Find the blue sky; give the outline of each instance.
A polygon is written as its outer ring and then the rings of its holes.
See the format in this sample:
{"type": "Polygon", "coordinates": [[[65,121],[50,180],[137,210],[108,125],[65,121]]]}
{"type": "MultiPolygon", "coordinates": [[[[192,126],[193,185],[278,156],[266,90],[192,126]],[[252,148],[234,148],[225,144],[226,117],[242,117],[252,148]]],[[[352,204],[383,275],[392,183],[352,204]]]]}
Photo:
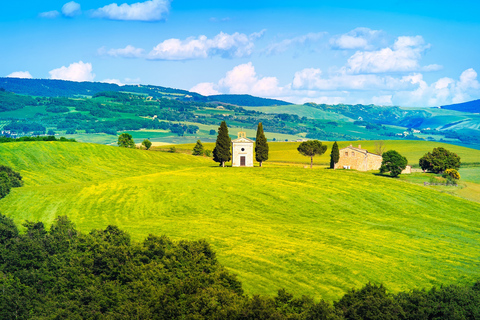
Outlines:
{"type": "Polygon", "coordinates": [[[208,1],[156,0],[140,1],[86,0],[45,0],[41,1],[11,1],[0,9],[0,76],[64,79],[78,81],[101,81],[122,84],[150,84],[192,90],[203,94],[242,93],[287,100],[292,102],[349,103],[412,106],[434,106],[480,99],[479,73],[480,69],[480,2],[469,0],[450,1],[438,0],[332,1],[328,0],[306,1],[208,1]]]}

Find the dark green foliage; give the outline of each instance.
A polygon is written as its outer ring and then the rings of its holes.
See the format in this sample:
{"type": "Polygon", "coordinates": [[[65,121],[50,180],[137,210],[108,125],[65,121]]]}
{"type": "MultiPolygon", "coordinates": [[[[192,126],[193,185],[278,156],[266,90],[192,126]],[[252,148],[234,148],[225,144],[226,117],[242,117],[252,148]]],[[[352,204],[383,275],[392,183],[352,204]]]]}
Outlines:
{"type": "Polygon", "coordinates": [[[117,144],[118,144],[119,147],[131,148],[135,148],[135,144],[131,135],[127,133],[123,133],[119,135],[117,144]]]}
{"type": "Polygon", "coordinates": [[[309,156],[311,159],[311,169],[313,166],[313,157],[316,155],[321,155],[325,153],[327,149],[327,146],[322,144],[320,141],[316,140],[310,140],[308,141],[302,142],[298,147],[297,149],[301,154],[305,156],[309,156]]]}
{"type": "Polygon", "coordinates": [[[145,138],[142,142],[142,144],[148,151],[152,145],[152,142],[150,140],[146,139],[145,138]]]}
{"type": "Polygon", "coordinates": [[[197,140],[196,145],[194,146],[192,154],[198,156],[203,155],[204,153],[204,148],[200,140],[197,140]]]}
{"type": "Polygon", "coordinates": [[[259,162],[261,168],[263,161],[264,161],[268,160],[268,156],[269,148],[263,129],[263,127],[261,121],[258,125],[257,129],[255,145],[255,153],[256,161],[259,162]]]}
{"type": "Polygon", "coordinates": [[[365,320],[382,319],[404,319],[404,312],[400,304],[395,300],[393,296],[387,293],[385,287],[382,285],[379,286],[368,283],[366,286],[359,290],[352,289],[352,290],[344,295],[338,302],[334,302],[335,309],[336,309],[342,313],[345,319],[361,319],[365,320]]]}
{"type": "Polygon", "coordinates": [[[226,162],[231,160],[231,139],[228,134],[228,130],[226,122],[222,121],[220,126],[218,130],[218,133],[216,142],[215,147],[213,151],[213,159],[215,162],[219,162],[223,168],[226,162]]]}
{"type": "Polygon", "coordinates": [[[59,141],[66,142],[64,141],[71,142],[76,142],[76,140],[72,138],[73,139],[66,139],[65,137],[61,137],[58,139],[54,136],[36,136],[32,137],[28,136],[25,137],[15,138],[4,137],[0,136],[0,143],[14,142],[35,141],[59,141]]]}
{"type": "Polygon", "coordinates": [[[424,171],[428,171],[438,173],[445,171],[447,169],[460,169],[460,157],[456,154],[447,150],[442,147],[437,147],[439,148],[434,148],[432,152],[426,153],[423,157],[419,159],[419,165],[424,171]]]}
{"type": "Polygon", "coordinates": [[[19,232],[17,227],[12,219],[0,214],[0,245],[4,244],[11,239],[12,239],[18,236],[19,232]]]}
{"type": "Polygon", "coordinates": [[[7,174],[11,184],[11,187],[19,187],[23,186],[22,175],[21,177],[20,173],[16,172],[9,167],[7,166],[0,165],[0,172],[4,172],[7,174]]]}
{"type": "Polygon", "coordinates": [[[9,167],[1,165],[0,166],[0,199],[5,197],[5,196],[9,194],[11,188],[16,187],[20,187],[23,185],[22,176],[18,173],[14,171],[9,167]]]}
{"type": "Polygon", "coordinates": [[[380,173],[390,172],[390,176],[397,177],[406,167],[408,163],[407,159],[394,150],[390,150],[383,153],[382,158],[382,163],[380,169],[380,173]]]}
{"type": "Polygon", "coordinates": [[[336,141],[335,141],[332,147],[331,155],[330,156],[330,168],[333,169],[335,168],[335,164],[338,163],[340,157],[338,145],[336,141]]]}
{"type": "Polygon", "coordinates": [[[63,106],[49,105],[51,106],[47,106],[46,109],[47,112],[56,113],[65,113],[70,111],[67,107],[63,106]]]}
{"type": "Polygon", "coordinates": [[[46,128],[42,125],[38,123],[34,122],[18,121],[14,121],[9,124],[5,126],[4,126],[3,130],[7,131],[11,131],[17,133],[27,133],[44,134],[46,130],[46,128]]]}

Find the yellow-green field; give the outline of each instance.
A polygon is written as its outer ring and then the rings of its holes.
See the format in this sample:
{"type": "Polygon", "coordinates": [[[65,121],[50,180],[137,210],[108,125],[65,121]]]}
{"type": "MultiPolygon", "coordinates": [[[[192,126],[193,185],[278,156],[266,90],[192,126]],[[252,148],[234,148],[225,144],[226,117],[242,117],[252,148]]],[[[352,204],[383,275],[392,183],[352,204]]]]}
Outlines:
{"type": "MultiPolygon", "coordinates": [[[[305,169],[301,166],[269,165],[262,168],[221,168],[210,159],[186,154],[124,149],[92,144],[48,142],[25,142],[0,144],[0,163],[11,166],[24,176],[25,186],[14,190],[0,202],[0,211],[19,223],[27,220],[51,222],[59,215],[68,215],[82,232],[114,224],[128,231],[136,239],[142,239],[150,233],[167,235],[175,239],[205,239],[212,244],[221,263],[238,275],[247,293],[272,294],[282,287],[298,295],[309,294],[329,300],[337,299],[350,288],[363,286],[368,281],[384,283],[389,289],[396,291],[454,283],[470,283],[480,278],[480,204],[402,180],[347,170],[305,169]]],[[[271,143],[272,159],[283,161],[294,159],[293,144],[271,143]]],[[[414,143],[403,148],[414,156],[421,148],[414,143]]],[[[465,158],[474,163],[467,151],[474,153],[480,151],[455,149],[465,152],[465,158]]],[[[425,143],[427,151],[433,147],[425,143]]]]}

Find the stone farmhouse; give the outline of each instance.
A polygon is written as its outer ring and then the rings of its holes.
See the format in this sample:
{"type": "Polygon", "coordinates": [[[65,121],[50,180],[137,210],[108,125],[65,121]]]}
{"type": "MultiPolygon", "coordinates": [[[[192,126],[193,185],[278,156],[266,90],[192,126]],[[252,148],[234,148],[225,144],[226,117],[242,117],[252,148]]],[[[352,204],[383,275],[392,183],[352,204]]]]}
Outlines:
{"type": "Polygon", "coordinates": [[[335,169],[352,169],[360,171],[378,170],[380,168],[382,161],[382,156],[377,154],[371,153],[366,150],[361,148],[360,144],[357,149],[351,145],[347,147],[339,150],[340,157],[338,163],[335,164],[335,169]]]}
{"type": "Polygon", "coordinates": [[[232,167],[254,167],[253,161],[254,149],[254,141],[246,138],[246,132],[240,131],[242,132],[238,132],[238,138],[231,141],[232,143],[232,167]]]}

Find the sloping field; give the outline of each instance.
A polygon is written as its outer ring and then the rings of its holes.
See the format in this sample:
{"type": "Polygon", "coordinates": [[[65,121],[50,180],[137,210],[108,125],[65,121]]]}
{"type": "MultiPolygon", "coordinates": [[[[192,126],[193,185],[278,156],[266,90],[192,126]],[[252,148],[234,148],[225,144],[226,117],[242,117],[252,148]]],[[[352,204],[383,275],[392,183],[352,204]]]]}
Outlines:
{"type": "Polygon", "coordinates": [[[26,186],[16,189],[0,202],[0,211],[18,222],[42,220],[50,224],[57,215],[68,215],[83,232],[115,224],[131,233],[134,238],[141,239],[150,233],[167,235],[175,239],[207,239],[217,252],[220,262],[239,275],[247,293],[274,293],[282,287],[296,294],[310,294],[330,300],[340,297],[347,289],[364,285],[368,281],[381,282],[394,291],[425,287],[441,284],[471,282],[480,278],[480,204],[402,181],[353,171],[316,169],[304,169],[300,167],[220,168],[208,158],[77,143],[51,143],[30,142],[0,144],[0,161],[20,171],[26,180],[26,186]]]}

